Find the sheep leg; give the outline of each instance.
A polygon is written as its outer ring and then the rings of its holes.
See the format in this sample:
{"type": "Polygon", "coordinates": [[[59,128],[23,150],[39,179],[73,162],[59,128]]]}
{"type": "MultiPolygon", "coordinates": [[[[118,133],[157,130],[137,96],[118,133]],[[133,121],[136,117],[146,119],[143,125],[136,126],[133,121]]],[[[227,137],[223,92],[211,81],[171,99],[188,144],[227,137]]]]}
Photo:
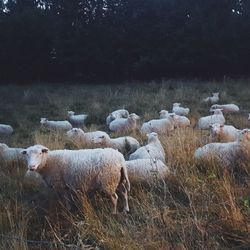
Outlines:
{"type": "Polygon", "coordinates": [[[114,193],[110,195],[110,197],[113,207],[112,214],[116,214],[117,212],[117,207],[118,195],[115,193],[114,193]]]}
{"type": "Polygon", "coordinates": [[[124,184],[125,183],[121,183],[118,187],[119,188],[117,188],[125,203],[124,202],[123,212],[129,212],[128,197],[128,193],[127,189],[124,184]]]}

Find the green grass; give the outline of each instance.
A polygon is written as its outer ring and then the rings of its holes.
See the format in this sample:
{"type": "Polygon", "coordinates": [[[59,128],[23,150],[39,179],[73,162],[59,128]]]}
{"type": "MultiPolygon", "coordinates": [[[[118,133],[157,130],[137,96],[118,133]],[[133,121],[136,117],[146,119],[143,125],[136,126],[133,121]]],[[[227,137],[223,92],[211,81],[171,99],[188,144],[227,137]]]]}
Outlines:
{"type": "MultiPolygon", "coordinates": [[[[191,109],[190,117],[192,128],[174,131],[170,136],[160,138],[166,152],[167,163],[173,173],[162,180],[156,179],[154,183],[139,183],[135,176],[131,176],[132,187],[129,198],[131,213],[127,215],[121,214],[114,216],[109,214],[109,202],[98,193],[90,202],[84,195],[79,198],[74,212],[69,212],[56,198],[53,192],[24,179],[26,167],[15,163],[9,166],[0,162],[0,249],[75,249],[93,249],[97,247],[104,249],[248,249],[250,244],[250,201],[249,175],[242,181],[224,171],[212,162],[200,165],[193,160],[193,154],[196,148],[206,143],[208,133],[198,131],[195,127],[199,117],[208,114],[209,105],[202,104],[201,99],[218,90],[221,94],[221,103],[234,103],[240,106],[241,113],[227,116],[227,122],[241,129],[249,126],[248,118],[250,90],[248,78],[235,80],[227,79],[221,82],[180,81],[174,80],[144,83],[138,82],[113,85],[73,84],[68,85],[41,83],[31,86],[21,86],[9,85],[0,87],[0,123],[12,124],[15,131],[12,137],[1,140],[14,147],[26,147],[36,143],[40,143],[52,149],[64,148],[66,141],[64,136],[46,133],[40,130],[40,118],[45,117],[56,120],[66,119],[68,109],[80,113],[85,112],[89,114],[87,126],[87,130],[105,130],[105,120],[109,112],[122,107],[141,116],[141,122],[153,118],[158,118],[160,109],[172,110],[172,102],[179,102],[191,109]]],[[[137,133],[132,134],[142,143],[146,139],[137,133]]]]}

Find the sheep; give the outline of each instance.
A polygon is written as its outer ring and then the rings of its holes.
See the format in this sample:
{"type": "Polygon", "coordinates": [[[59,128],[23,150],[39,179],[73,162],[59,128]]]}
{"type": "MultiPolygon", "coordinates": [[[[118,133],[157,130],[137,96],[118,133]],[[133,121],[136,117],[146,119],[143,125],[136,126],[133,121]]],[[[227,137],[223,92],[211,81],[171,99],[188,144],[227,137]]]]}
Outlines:
{"type": "Polygon", "coordinates": [[[73,111],[68,111],[68,118],[71,124],[73,124],[75,126],[84,126],[86,118],[89,116],[85,114],[81,114],[75,115],[75,112],[73,111]]]}
{"type": "Polygon", "coordinates": [[[72,128],[71,130],[67,131],[66,135],[68,140],[78,146],[83,146],[86,148],[95,148],[98,146],[92,141],[95,137],[96,138],[103,136],[106,136],[107,134],[106,132],[100,131],[87,132],[85,133],[82,129],[78,128],[72,128]]]}
{"type": "Polygon", "coordinates": [[[188,108],[180,107],[181,103],[174,103],[173,106],[172,112],[178,115],[184,116],[189,114],[188,113],[190,112],[190,109],[188,108]]]}
{"type": "Polygon", "coordinates": [[[129,114],[128,118],[118,118],[112,121],[109,125],[109,129],[113,132],[123,133],[130,132],[136,129],[137,127],[137,121],[140,117],[134,113],[130,113],[132,114],[129,114]]]}
{"type": "Polygon", "coordinates": [[[163,148],[159,139],[158,138],[158,134],[154,132],[147,134],[148,140],[148,144],[138,149],[133,153],[130,155],[129,160],[142,159],[151,159],[155,160],[159,159],[160,160],[164,163],[166,162],[165,159],[165,152],[163,148]]]}
{"type": "Polygon", "coordinates": [[[222,109],[223,113],[225,114],[230,113],[234,113],[239,112],[239,107],[237,105],[233,104],[226,104],[218,105],[220,104],[215,104],[211,106],[210,111],[212,111],[216,109],[222,109]]]}
{"type": "Polygon", "coordinates": [[[22,151],[22,154],[26,156],[28,169],[31,171],[35,171],[40,174],[48,186],[54,189],[54,191],[61,197],[65,198],[67,203],[69,195],[73,190],[73,193],[79,190],[87,194],[93,191],[101,191],[109,197],[112,203],[112,212],[114,215],[117,211],[117,205],[118,197],[116,190],[121,191],[122,198],[125,200],[124,211],[128,212],[129,210],[127,193],[130,189],[130,183],[128,178],[126,164],[123,155],[116,150],[110,148],[102,149],[63,150],[57,150],[51,151],[43,145],[34,145],[22,151]]]}
{"type": "Polygon", "coordinates": [[[213,103],[211,104],[216,103],[219,101],[219,92],[214,92],[216,93],[212,93],[212,97],[208,97],[203,99],[202,101],[208,103],[213,103]]]}
{"type": "Polygon", "coordinates": [[[169,117],[170,115],[171,114],[173,113],[169,113],[167,110],[162,110],[158,113],[160,114],[160,119],[164,119],[169,117]]]}
{"type": "Polygon", "coordinates": [[[240,131],[233,126],[229,125],[225,125],[217,123],[215,123],[210,125],[210,132],[209,141],[212,142],[231,142],[236,141],[239,135],[240,131]]]}
{"type": "Polygon", "coordinates": [[[102,147],[108,147],[116,149],[118,149],[121,153],[126,154],[130,154],[136,151],[140,146],[139,142],[134,138],[130,136],[121,137],[115,138],[109,138],[111,137],[107,134],[105,134],[92,139],[92,140],[95,144],[99,145],[102,147]]]}
{"type": "Polygon", "coordinates": [[[174,114],[173,116],[172,116],[174,120],[174,124],[175,128],[185,128],[190,127],[191,124],[189,119],[187,117],[174,114]]]}
{"type": "Polygon", "coordinates": [[[136,180],[140,180],[144,181],[149,182],[154,180],[154,177],[158,177],[162,178],[166,177],[169,172],[169,168],[160,160],[148,159],[136,159],[134,160],[126,161],[127,168],[129,177],[131,178],[133,176],[136,180]]]}
{"type": "Polygon", "coordinates": [[[0,136],[8,136],[12,134],[13,133],[13,129],[12,126],[4,124],[0,124],[0,136]]]}
{"type": "Polygon", "coordinates": [[[7,144],[1,143],[0,144],[0,162],[7,164],[14,163],[14,162],[19,163],[23,163],[25,162],[25,158],[19,153],[24,149],[22,148],[11,148],[6,145],[7,144]]]}
{"type": "Polygon", "coordinates": [[[71,129],[72,129],[72,125],[69,122],[65,120],[66,121],[50,121],[46,118],[41,118],[41,121],[40,122],[42,126],[43,127],[49,130],[54,131],[60,132],[67,131],[71,129]]]}
{"type": "Polygon", "coordinates": [[[201,161],[206,160],[214,160],[222,166],[229,169],[230,170],[234,169],[238,166],[245,165],[243,164],[248,164],[249,160],[250,146],[250,131],[249,129],[245,129],[240,132],[238,139],[234,142],[220,143],[211,143],[207,144],[204,146],[197,149],[194,154],[194,158],[201,161]]]}
{"type": "Polygon", "coordinates": [[[150,132],[155,132],[159,134],[167,134],[171,131],[174,130],[174,121],[173,117],[169,115],[168,118],[160,119],[154,119],[147,122],[143,123],[141,128],[140,131],[143,134],[152,133],[150,132]]]}
{"type": "Polygon", "coordinates": [[[248,121],[250,121],[250,113],[248,114],[249,116],[248,117],[248,121]]]}
{"type": "Polygon", "coordinates": [[[108,127],[110,123],[114,120],[118,118],[128,118],[129,114],[129,112],[125,109],[118,109],[120,110],[116,110],[109,114],[109,115],[106,119],[106,123],[108,127]]]}
{"type": "Polygon", "coordinates": [[[201,117],[198,122],[198,127],[201,129],[209,129],[210,125],[211,124],[218,123],[223,125],[225,123],[225,119],[223,114],[221,110],[222,109],[216,109],[212,112],[214,112],[214,114],[210,116],[201,117]]]}

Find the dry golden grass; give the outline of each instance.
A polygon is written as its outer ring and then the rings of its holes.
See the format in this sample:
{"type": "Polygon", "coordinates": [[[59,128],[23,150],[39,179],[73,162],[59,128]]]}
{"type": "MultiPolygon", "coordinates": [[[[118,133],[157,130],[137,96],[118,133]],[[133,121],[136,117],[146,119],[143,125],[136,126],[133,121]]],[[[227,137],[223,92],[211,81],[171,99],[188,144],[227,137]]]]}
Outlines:
{"type": "MultiPolygon", "coordinates": [[[[164,109],[171,110],[173,102],[180,102],[191,109],[190,119],[192,124],[191,128],[176,130],[168,136],[160,137],[166,153],[167,163],[172,173],[163,180],[157,179],[151,184],[138,182],[135,178],[131,178],[131,190],[129,198],[131,213],[126,215],[122,213],[114,216],[109,214],[109,201],[98,193],[89,200],[83,195],[79,195],[75,211],[69,211],[58,201],[56,195],[49,190],[24,181],[25,167],[15,163],[10,166],[0,163],[0,249],[181,249],[249,249],[250,241],[250,180],[248,174],[241,178],[225,171],[214,162],[195,162],[193,156],[195,149],[207,143],[208,132],[195,129],[198,117],[208,114],[209,105],[201,104],[201,99],[216,91],[221,93],[221,103],[233,102],[239,105],[242,112],[227,117],[228,123],[240,128],[248,127],[247,114],[250,109],[248,80],[228,80],[221,82],[177,81],[173,80],[158,82],[110,85],[62,85],[12,86],[0,87],[0,119],[2,123],[11,123],[16,133],[5,142],[12,146],[26,147],[36,143],[42,144],[51,149],[60,149],[66,147],[65,135],[47,133],[39,129],[40,116],[52,119],[65,119],[69,109],[78,112],[87,112],[89,116],[87,126],[87,131],[106,130],[105,119],[110,111],[123,107],[141,116],[143,120],[159,117],[159,110],[164,109]]],[[[141,143],[145,143],[146,138],[136,131],[130,135],[137,138],[141,143]]]]}

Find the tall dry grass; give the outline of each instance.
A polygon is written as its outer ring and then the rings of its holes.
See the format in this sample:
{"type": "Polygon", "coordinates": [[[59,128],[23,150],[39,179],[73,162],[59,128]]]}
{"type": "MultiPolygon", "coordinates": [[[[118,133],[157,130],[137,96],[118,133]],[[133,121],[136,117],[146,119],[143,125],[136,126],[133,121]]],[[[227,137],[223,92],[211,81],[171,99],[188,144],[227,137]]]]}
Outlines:
{"type": "MultiPolygon", "coordinates": [[[[249,230],[250,214],[250,184],[248,175],[242,180],[221,168],[216,162],[196,163],[192,157],[196,148],[207,143],[207,132],[194,129],[199,116],[208,114],[209,106],[200,102],[202,98],[218,90],[221,94],[221,103],[233,102],[239,105],[242,112],[227,117],[228,123],[240,128],[248,127],[247,114],[250,109],[248,80],[234,80],[226,79],[221,82],[178,81],[174,80],[158,82],[110,85],[55,85],[41,84],[34,86],[10,86],[0,87],[0,122],[12,124],[16,132],[10,139],[3,138],[9,145],[25,147],[37,143],[42,144],[52,149],[63,149],[67,142],[64,135],[55,134],[40,130],[39,125],[40,117],[47,117],[51,119],[66,119],[68,109],[78,112],[87,112],[89,116],[86,130],[105,129],[105,119],[109,112],[118,108],[125,108],[140,115],[143,120],[160,117],[158,113],[161,109],[171,110],[172,102],[180,102],[191,109],[192,128],[176,130],[168,136],[160,137],[166,153],[167,163],[172,173],[163,180],[156,177],[153,183],[142,183],[131,177],[132,187],[129,198],[131,213],[126,215],[120,214],[113,216],[109,214],[109,204],[107,199],[98,194],[88,200],[83,194],[79,195],[75,211],[69,211],[60,202],[52,191],[24,180],[25,167],[15,163],[11,165],[0,164],[0,249],[210,249],[248,249],[250,244],[249,230]]],[[[142,143],[147,139],[136,131],[132,135],[142,143]]]]}

